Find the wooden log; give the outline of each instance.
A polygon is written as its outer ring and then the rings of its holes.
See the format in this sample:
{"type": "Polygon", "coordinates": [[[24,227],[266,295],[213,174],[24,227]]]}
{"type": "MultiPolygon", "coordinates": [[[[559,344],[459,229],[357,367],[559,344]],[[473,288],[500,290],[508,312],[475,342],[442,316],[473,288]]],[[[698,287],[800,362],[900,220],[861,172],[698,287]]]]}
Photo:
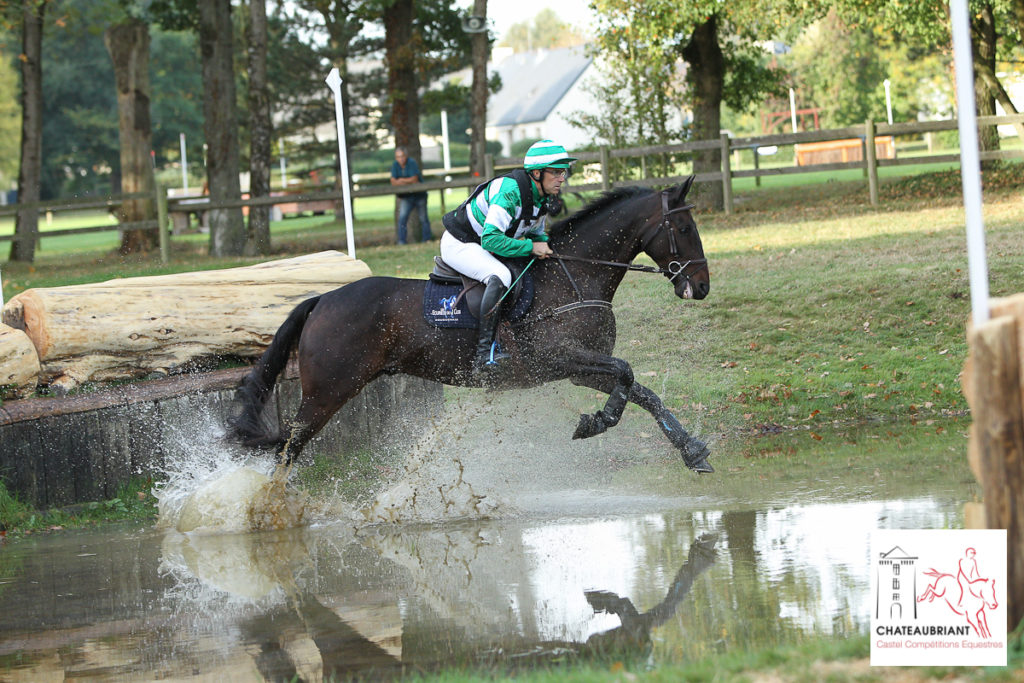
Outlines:
{"type": "Polygon", "coordinates": [[[7,398],[18,398],[30,394],[36,389],[40,367],[39,358],[30,338],[24,331],[0,324],[0,387],[7,398]]]}
{"type": "Polygon", "coordinates": [[[985,523],[988,528],[1007,530],[1008,550],[1008,626],[1013,629],[1024,617],[1024,415],[1022,407],[1017,321],[1010,316],[1000,316],[970,330],[968,336],[971,357],[968,399],[971,407],[976,438],[972,446],[978,451],[972,456],[976,461],[984,496],[985,523]]]}
{"type": "Polygon", "coordinates": [[[288,313],[301,301],[371,274],[366,265],[334,250],[306,256],[231,269],[123,279],[84,285],[28,290],[14,297],[3,309],[3,322],[28,333],[41,363],[40,380],[61,392],[87,381],[107,381],[178,372],[195,367],[201,359],[229,356],[255,357],[261,354],[288,313]]]}

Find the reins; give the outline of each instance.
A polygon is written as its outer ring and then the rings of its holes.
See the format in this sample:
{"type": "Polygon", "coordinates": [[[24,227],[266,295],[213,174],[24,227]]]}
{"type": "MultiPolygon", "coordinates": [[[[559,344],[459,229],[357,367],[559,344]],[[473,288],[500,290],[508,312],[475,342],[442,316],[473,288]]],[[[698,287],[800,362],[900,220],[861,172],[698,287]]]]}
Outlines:
{"type": "MultiPolygon", "coordinates": [[[[611,309],[613,305],[608,301],[584,298],[582,292],[564,262],[571,261],[596,265],[621,268],[631,271],[668,275],[671,283],[681,274],[688,282],[691,277],[684,272],[691,266],[707,266],[707,258],[691,259],[683,263],[676,259],[679,254],[676,238],[676,228],[669,219],[671,215],[694,208],[694,204],[688,204],[672,209],[668,208],[667,194],[664,190],[661,194],[662,206],[662,217],[657,227],[646,237],[641,237],[641,251],[646,250],[647,246],[663,229],[667,231],[669,238],[670,253],[673,259],[666,268],[568,255],[564,255],[553,252],[551,257],[557,260],[579,300],[547,311],[532,319],[518,323],[517,327],[528,322],[532,324],[559,314],[580,308],[595,307],[611,309]]],[[[538,259],[533,258],[523,273],[538,259]]]]}

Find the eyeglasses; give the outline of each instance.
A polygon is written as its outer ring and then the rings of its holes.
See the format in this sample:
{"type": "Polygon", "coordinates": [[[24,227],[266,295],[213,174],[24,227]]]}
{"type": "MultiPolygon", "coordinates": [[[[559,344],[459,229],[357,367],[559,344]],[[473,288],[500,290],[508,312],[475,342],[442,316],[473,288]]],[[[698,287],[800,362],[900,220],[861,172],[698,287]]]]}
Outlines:
{"type": "Polygon", "coordinates": [[[549,173],[554,177],[563,179],[567,177],[568,173],[568,169],[560,168],[549,168],[544,169],[545,172],[549,173]]]}

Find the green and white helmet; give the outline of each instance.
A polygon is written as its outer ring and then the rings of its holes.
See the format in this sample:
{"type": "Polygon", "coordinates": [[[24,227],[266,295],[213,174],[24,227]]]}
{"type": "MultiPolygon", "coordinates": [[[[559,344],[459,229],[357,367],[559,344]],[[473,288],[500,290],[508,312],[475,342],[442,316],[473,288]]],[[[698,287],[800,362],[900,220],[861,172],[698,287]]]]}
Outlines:
{"type": "Polygon", "coordinates": [[[540,170],[546,168],[569,168],[571,163],[578,159],[570,156],[564,147],[550,140],[542,140],[531,145],[526,154],[523,167],[527,170],[540,170]]]}

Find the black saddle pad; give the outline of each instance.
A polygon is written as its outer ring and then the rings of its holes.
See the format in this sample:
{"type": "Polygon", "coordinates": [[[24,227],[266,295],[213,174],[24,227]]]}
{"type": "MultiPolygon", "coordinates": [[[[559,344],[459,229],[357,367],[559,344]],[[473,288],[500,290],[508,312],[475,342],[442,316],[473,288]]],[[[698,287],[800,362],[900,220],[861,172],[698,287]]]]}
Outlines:
{"type": "MultiPolygon", "coordinates": [[[[471,309],[466,297],[458,298],[464,287],[460,284],[449,284],[428,280],[424,288],[423,311],[425,320],[433,326],[443,328],[477,328],[480,322],[476,316],[478,312],[471,309]]],[[[507,300],[502,304],[503,320],[514,323],[525,317],[532,305],[534,294],[534,285],[532,274],[528,272],[520,278],[513,295],[517,296],[511,304],[507,300]]]]}

